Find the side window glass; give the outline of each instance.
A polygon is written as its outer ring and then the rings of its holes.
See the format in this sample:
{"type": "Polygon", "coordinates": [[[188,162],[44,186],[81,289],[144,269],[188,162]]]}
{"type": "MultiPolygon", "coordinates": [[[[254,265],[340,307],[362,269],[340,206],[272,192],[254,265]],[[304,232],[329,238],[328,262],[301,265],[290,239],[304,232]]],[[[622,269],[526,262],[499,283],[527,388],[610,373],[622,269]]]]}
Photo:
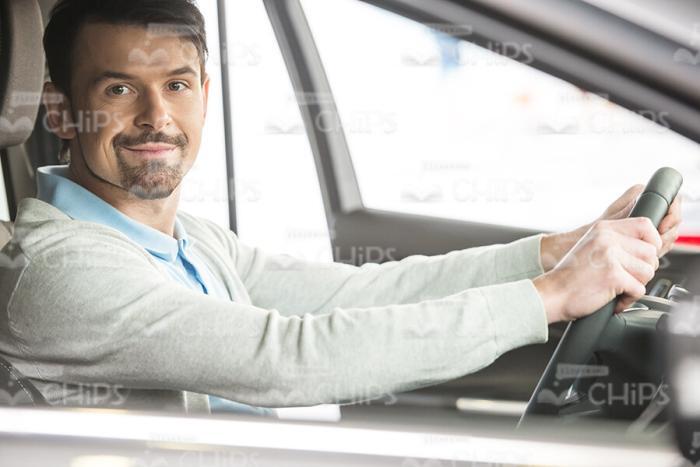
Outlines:
{"type": "Polygon", "coordinates": [[[4,181],[4,177],[2,164],[0,164],[0,221],[9,221],[10,219],[9,209],[7,197],[6,187],[4,181]]]}
{"type": "Polygon", "coordinates": [[[242,240],[271,252],[285,253],[309,260],[332,261],[330,239],[316,169],[296,98],[281,52],[262,1],[252,0],[238,0],[226,3],[228,46],[234,150],[236,193],[239,235],[242,240]]]}
{"type": "MultiPolygon", "coordinates": [[[[424,25],[357,0],[302,0],[303,5],[336,100],[365,207],[541,230],[559,230],[581,225],[600,215],[600,211],[632,184],[645,182],[658,167],[672,166],[684,173],[685,210],[692,210],[700,175],[700,146],[668,129],[667,114],[652,111],[636,113],[527,65],[534,60],[529,44],[491,42],[482,47],[446,34],[446,25],[424,25]]],[[[685,215],[684,228],[692,228],[692,215],[685,215]]],[[[472,33],[466,25],[459,33],[467,36],[472,33]]]]}
{"type": "Polygon", "coordinates": [[[207,71],[210,81],[210,89],[206,119],[200,149],[195,163],[183,182],[180,204],[182,210],[208,219],[224,227],[229,228],[228,186],[226,164],[223,106],[222,102],[221,68],[218,23],[217,0],[199,0],[197,4],[205,18],[209,58],[207,64],[207,71]]]}

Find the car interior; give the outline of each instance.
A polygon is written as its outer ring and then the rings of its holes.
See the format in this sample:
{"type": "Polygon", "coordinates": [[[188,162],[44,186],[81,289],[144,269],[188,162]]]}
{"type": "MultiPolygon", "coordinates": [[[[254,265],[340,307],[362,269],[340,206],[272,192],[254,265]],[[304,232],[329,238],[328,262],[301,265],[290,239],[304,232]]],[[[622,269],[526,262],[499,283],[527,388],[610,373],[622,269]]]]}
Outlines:
{"type": "MultiPolygon", "coordinates": [[[[610,464],[630,462],[677,462],[679,449],[691,459],[700,445],[694,426],[672,403],[675,373],[671,361],[696,352],[692,339],[682,347],[668,344],[675,339],[672,323],[676,305],[690,302],[700,287],[698,237],[688,232],[662,262],[660,269],[647,287],[647,295],[622,314],[610,317],[573,343],[574,326],[560,323],[550,326],[548,343],[512,350],[487,368],[448,383],[340,408],[343,423],[395,423],[399,426],[421,427],[421,418],[432,428],[495,423],[510,428],[503,437],[511,439],[534,419],[533,440],[555,439],[557,429],[600,434],[590,445],[603,444],[602,436],[615,437],[595,423],[612,422],[620,437],[636,437],[627,454],[609,458],[610,464]],[[569,334],[568,345],[582,350],[575,360],[557,360],[555,352],[565,334],[569,334]],[[537,431],[538,414],[547,420],[548,431],[537,431]],[[569,362],[569,375],[561,370],[560,362],[569,362]],[[659,459],[643,449],[658,449],[659,459]],[[541,385],[546,385],[549,394],[541,396],[541,385]]],[[[528,61],[515,58],[526,66],[605,99],[606,104],[630,111],[659,125],[658,116],[663,114],[664,131],[688,143],[688,155],[700,156],[700,4],[692,0],[669,3],[661,1],[547,0],[512,2],[505,0],[348,0],[384,17],[438,30],[464,50],[471,44],[493,51],[493,44],[528,44],[528,61]]],[[[531,225],[506,225],[472,219],[428,214],[439,208],[414,199],[415,210],[400,212],[382,201],[371,202],[359,153],[372,143],[333,121],[348,122],[352,82],[343,85],[340,61],[363,60],[333,51],[322,38],[336,27],[330,17],[317,21],[324,6],[312,0],[247,0],[264,10],[295,96],[331,96],[299,103],[297,111],[303,126],[296,136],[307,139],[319,192],[333,258],[357,265],[373,260],[356,253],[369,246],[392,255],[375,261],[400,260],[414,254],[433,255],[466,248],[513,241],[544,230],[531,225]]],[[[47,77],[41,39],[53,0],[0,0],[0,158],[9,219],[0,221],[0,249],[12,239],[14,214],[21,199],[35,195],[34,173],[39,166],[58,164],[58,141],[44,128],[41,89],[47,77]]],[[[14,388],[1,405],[25,413],[24,420],[32,420],[31,409],[49,407],[41,393],[0,355],[0,388],[14,388]]],[[[225,208],[231,230],[243,229],[246,199],[234,169],[236,125],[225,126],[220,159],[236,195],[228,198],[225,208]]],[[[688,162],[696,174],[678,167],[684,183],[666,173],[669,190],[683,193],[686,213],[692,215],[698,160],[688,162]]],[[[237,73],[236,65],[222,66],[222,116],[227,124],[236,106],[227,73],[237,73]]],[[[639,157],[643,184],[653,176],[647,167],[663,167],[666,155],[660,154],[654,159],[639,157]]],[[[225,50],[224,11],[237,8],[227,1],[213,1],[220,15],[218,45],[225,50]]],[[[609,177],[623,165],[597,166],[590,168],[591,176],[609,177]]],[[[309,462],[337,462],[328,455],[343,448],[330,448],[326,454],[305,458],[309,462]]],[[[583,458],[553,460],[551,465],[585,465],[583,458]]],[[[467,457],[459,457],[459,462],[430,464],[423,458],[414,465],[461,465],[467,457]]],[[[364,79],[382,84],[382,73],[369,71],[364,79]]],[[[383,454],[371,461],[390,465],[391,454],[383,454]]],[[[292,457],[272,458],[267,460],[293,465],[292,457]]],[[[10,431],[5,432],[0,421],[0,432],[24,446],[10,431]]],[[[292,448],[272,445],[264,448],[274,452],[292,448]]],[[[590,187],[591,197],[599,190],[598,180],[590,187]]],[[[33,434],[28,425],[22,425],[26,436],[33,434]]],[[[525,463],[537,458],[530,450],[525,463]]],[[[387,178],[400,177],[395,173],[379,174],[387,178]]],[[[368,151],[366,161],[377,155],[368,151]]]]}

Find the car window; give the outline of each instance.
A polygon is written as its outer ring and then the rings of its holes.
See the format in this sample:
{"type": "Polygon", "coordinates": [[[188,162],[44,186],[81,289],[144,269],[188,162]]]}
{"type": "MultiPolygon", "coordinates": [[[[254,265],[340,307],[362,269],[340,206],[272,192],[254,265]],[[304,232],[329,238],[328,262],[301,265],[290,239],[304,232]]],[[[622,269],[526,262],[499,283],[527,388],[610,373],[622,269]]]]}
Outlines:
{"type": "MultiPolygon", "coordinates": [[[[430,27],[356,0],[303,0],[302,4],[324,64],[348,142],[364,205],[370,208],[545,230],[562,230],[592,221],[630,185],[646,182],[654,171],[662,166],[672,166],[684,173],[684,208],[692,211],[700,173],[700,148],[696,143],[669,130],[666,114],[652,111],[635,113],[610,102],[605,95],[593,94],[527,65],[534,60],[529,45],[495,41],[484,47],[447,35],[443,26],[430,27]]],[[[687,212],[683,229],[691,228],[695,216],[687,212]]],[[[466,25],[459,34],[472,34],[466,25]]]]}
{"type": "Polygon", "coordinates": [[[318,179],[311,150],[295,95],[281,52],[262,2],[253,0],[226,2],[226,21],[230,86],[237,214],[239,235],[242,240],[271,252],[288,253],[304,259],[327,261],[332,259],[329,233],[318,179]]]}
{"type": "Polygon", "coordinates": [[[208,47],[210,56],[207,62],[207,71],[210,81],[210,91],[206,119],[200,148],[196,162],[183,182],[180,206],[182,210],[211,220],[228,229],[229,223],[228,184],[226,166],[224,123],[222,99],[221,68],[218,26],[218,9],[216,0],[199,0],[198,5],[205,19],[208,47]]]}

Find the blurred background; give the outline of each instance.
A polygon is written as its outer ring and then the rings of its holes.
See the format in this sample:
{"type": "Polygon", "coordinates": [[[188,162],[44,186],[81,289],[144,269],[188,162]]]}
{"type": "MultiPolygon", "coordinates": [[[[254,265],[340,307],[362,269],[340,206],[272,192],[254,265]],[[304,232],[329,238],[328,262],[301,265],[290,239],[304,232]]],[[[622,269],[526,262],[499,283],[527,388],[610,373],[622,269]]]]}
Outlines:
{"type": "MultiPolygon", "coordinates": [[[[700,234],[700,183],[700,149],[698,144],[672,131],[663,112],[632,112],[607,100],[607,95],[590,93],[527,65],[533,59],[528,44],[495,42],[482,46],[452,37],[444,25],[427,26],[357,0],[303,0],[302,5],[326,70],[341,120],[332,124],[344,131],[365,207],[532,229],[557,231],[577,227],[593,220],[631,185],[645,182],[657,167],[670,165],[685,175],[683,241],[693,243],[700,234]]],[[[247,243],[309,259],[332,260],[330,237],[312,154],[298,105],[306,99],[323,99],[319,96],[296,95],[262,1],[241,0],[226,3],[226,20],[238,235],[247,243]]],[[[211,56],[207,67],[213,83],[206,132],[198,162],[186,182],[182,208],[229,226],[227,180],[223,157],[224,135],[216,0],[198,0],[207,18],[211,56]]],[[[644,2],[596,2],[644,19],[644,2]]],[[[686,43],[700,45],[700,25],[688,25],[686,43]]],[[[464,25],[458,33],[468,38],[471,27],[464,25]]]]}

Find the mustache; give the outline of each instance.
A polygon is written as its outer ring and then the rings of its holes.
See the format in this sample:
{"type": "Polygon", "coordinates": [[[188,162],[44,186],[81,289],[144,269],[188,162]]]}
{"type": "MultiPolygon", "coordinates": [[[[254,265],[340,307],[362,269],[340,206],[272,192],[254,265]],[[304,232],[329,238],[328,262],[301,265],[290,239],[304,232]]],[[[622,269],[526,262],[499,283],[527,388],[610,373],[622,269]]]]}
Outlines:
{"type": "Polygon", "coordinates": [[[149,132],[147,133],[143,133],[137,136],[129,136],[122,134],[117,135],[113,140],[113,147],[124,146],[130,147],[150,143],[163,143],[179,147],[183,147],[187,145],[188,141],[187,137],[183,134],[173,136],[158,132],[157,133],[149,132]]]}

